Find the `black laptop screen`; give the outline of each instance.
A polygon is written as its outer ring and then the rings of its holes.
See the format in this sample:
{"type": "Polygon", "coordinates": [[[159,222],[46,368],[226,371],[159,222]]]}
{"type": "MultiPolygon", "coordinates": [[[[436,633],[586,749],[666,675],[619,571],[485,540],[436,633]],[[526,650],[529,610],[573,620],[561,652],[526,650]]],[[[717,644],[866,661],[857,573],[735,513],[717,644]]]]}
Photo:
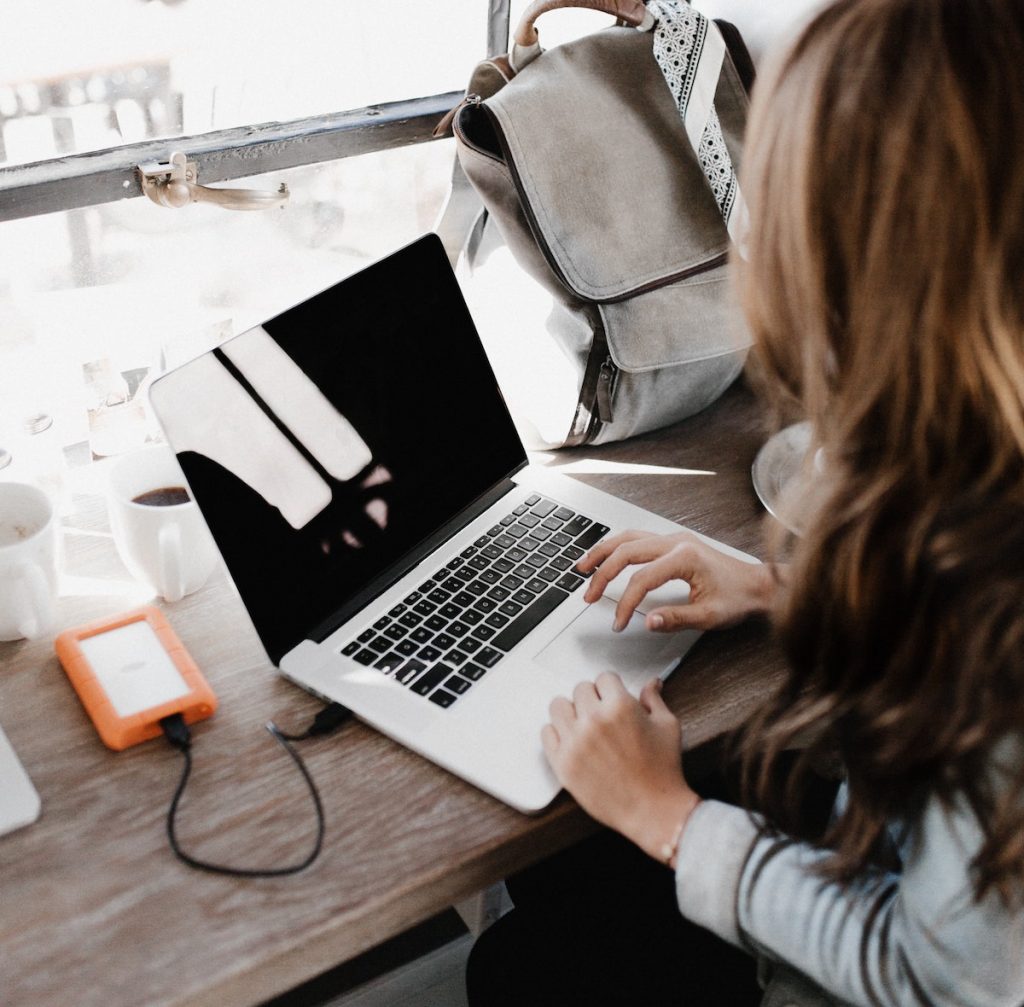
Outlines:
{"type": "Polygon", "coordinates": [[[439,239],[431,234],[161,378],[152,389],[152,402],[263,643],[275,661],[363,591],[368,584],[525,462],[525,455],[439,239]]]}

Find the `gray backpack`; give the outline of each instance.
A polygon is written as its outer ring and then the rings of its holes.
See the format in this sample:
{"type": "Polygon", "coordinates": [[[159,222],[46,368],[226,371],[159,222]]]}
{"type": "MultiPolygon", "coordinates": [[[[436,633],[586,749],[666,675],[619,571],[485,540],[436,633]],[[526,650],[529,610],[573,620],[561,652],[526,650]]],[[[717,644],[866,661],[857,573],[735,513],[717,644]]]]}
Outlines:
{"type": "MultiPolygon", "coordinates": [[[[681,0],[662,0],[648,11],[639,0],[608,0],[597,5],[620,18],[620,24],[542,52],[532,23],[545,9],[576,4],[537,0],[523,16],[510,54],[481,62],[473,72],[465,98],[438,127],[439,134],[453,128],[461,173],[457,167],[448,209],[436,228],[449,249],[460,249],[471,277],[464,285],[473,308],[473,274],[501,244],[533,288],[523,296],[509,273],[504,317],[511,323],[507,339],[518,342],[517,319],[526,313],[521,298],[544,294],[544,340],[553,340],[572,375],[556,395],[570,398],[560,430],[535,424],[532,446],[568,446],[615,441],[681,420],[715,401],[741,372],[749,342],[728,278],[728,195],[714,174],[717,159],[738,168],[753,68],[738,32],[731,25],[710,23],[681,0]],[[708,122],[719,127],[717,146],[706,138],[697,150],[686,129],[686,90],[700,87],[677,72],[694,66],[704,43],[711,50],[713,40],[724,52],[716,64],[708,122]],[[484,208],[471,225],[458,212],[470,185],[484,208]]],[[[540,379],[534,401],[523,408],[551,406],[552,393],[540,379]]]]}

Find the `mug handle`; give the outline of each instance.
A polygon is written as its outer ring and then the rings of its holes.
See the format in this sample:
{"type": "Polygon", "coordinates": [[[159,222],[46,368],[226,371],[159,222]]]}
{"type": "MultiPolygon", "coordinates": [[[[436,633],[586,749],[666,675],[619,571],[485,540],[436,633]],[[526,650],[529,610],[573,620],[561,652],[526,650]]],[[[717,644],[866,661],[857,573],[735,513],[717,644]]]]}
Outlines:
{"type": "Polygon", "coordinates": [[[172,603],[179,601],[185,596],[185,590],[181,535],[179,527],[175,524],[167,524],[160,528],[158,545],[159,557],[159,587],[165,601],[172,603]]]}
{"type": "Polygon", "coordinates": [[[18,568],[17,576],[25,585],[25,590],[17,593],[15,602],[16,608],[16,623],[18,632],[27,639],[35,639],[42,635],[52,624],[53,616],[49,585],[45,576],[38,566],[31,564],[25,564],[18,568]]]}

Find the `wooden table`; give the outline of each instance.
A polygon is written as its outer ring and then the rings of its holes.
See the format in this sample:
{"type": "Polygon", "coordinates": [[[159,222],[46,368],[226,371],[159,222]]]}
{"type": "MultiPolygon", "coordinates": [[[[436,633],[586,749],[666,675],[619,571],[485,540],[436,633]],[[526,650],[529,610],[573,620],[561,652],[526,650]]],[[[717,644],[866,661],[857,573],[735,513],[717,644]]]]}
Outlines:
{"type": "MultiPolygon", "coordinates": [[[[44,810],[38,823],[0,839],[0,1002],[10,1007],[72,1003],[78,1005],[253,1004],[279,993],[378,944],[481,888],[585,835],[594,826],[564,794],[541,816],[525,817],[356,722],[331,737],[303,743],[303,752],[323,794],[327,821],[325,848],[314,866],[300,875],[270,880],[240,880],[194,872],[171,856],[163,820],[180,770],[180,755],[158,740],[115,754],[101,744],[46,641],[0,644],[0,720],[41,795],[44,810]]],[[[304,728],[321,704],[274,673],[227,579],[219,574],[203,590],[164,610],[221,699],[220,711],[193,731],[195,770],[178,818],[182,844],[207,859],[268,866],[297,859],[313,840],[313,808],[292,764],[261,726],[270,718],[292,731],[304,728]]],[[[751,487],[750,466],[764,436],[759,412],[749,392],[738,386],[705,413],[681,424],[625,443],[558,453],[551,461],[592,484],[760,556],[761,510],[751,487]],[[691,470],[696,474],[580,474],[590,460],[691,470]]],[[[783,665],[763,625],[748,625],[723,635],[705,635],[666,686],[666,698],[685,723],[687,746],[697,746],[737,724],[778,680],[783,665]]],[[[67,530],[67,584],[59,608],[61,627],[114,613],[144,601],[113,552],[100,499],[76,496],[77,513],[67,530]]]]}

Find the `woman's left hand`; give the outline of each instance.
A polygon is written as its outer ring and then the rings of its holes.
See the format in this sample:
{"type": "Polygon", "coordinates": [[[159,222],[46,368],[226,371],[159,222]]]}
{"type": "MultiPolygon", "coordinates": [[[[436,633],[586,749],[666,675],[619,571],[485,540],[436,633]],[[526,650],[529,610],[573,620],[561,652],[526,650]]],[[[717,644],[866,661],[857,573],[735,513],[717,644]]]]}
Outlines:
{"type": "Polygon", "coordinates": [[[591,816],[626,836],[654,858],[663,861],[666,844],[672,845],[700,799],[684,779],[681,761],[681,726],[662,698],[660,680],[654,679],[643,688],[638,701],[629,694],[618,675],[604,672],[595,682],[584,682],[576,687],[571,700],[562,696],[552,701],[549,709],[551,720],[542,730],[542,745],[557,778],[591,816]]]}

